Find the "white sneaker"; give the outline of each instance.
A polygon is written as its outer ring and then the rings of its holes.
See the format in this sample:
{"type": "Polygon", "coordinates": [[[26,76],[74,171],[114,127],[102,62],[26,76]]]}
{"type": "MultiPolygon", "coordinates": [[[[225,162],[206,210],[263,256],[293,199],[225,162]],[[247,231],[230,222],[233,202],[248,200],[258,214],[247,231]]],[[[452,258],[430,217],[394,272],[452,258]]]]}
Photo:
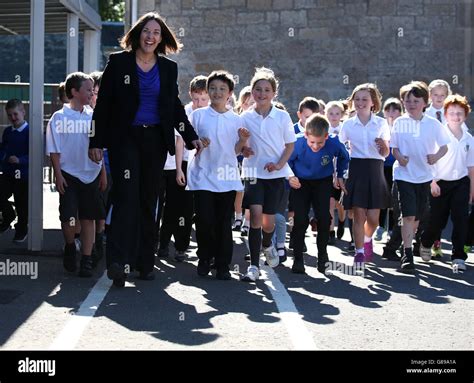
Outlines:
{"type": "Polygon", "coordinates": [[[378,228],[377,226],[376,232],[374,238],[375,241],[381,241],[383,236],[383,234],[385,231],[385,229],[384,228],[379,226],[378,228]]]}
{"type": "Polygon", "coordinates": [[[252,265],[247,268],[247,272],[241,279],[242,281],[251,282],[256,282],[259,278],[260,273],[259,272],[259,268],[253,265],[252,265]]]}
{"type": "Polygon", "coordinates": [[[269,246],[271,247],[265,248],[263,249],[264,255],[266,259],[268,265],[273,268],[279,265],[279,258],[278,253],[274,246],[269,246]]]}
{"type": "Polygon", "coordinates": [[[431,260],[432,256],[431,252],[431,248],[427,248],[422,245],[420,245],[420,250],[419,248],[420,256],[424,262],[428,262],[431,260]]]}
{"type": "Polygon", "coordinates": [[[466,264],[465,266],[465,261],[461,259],[454,259],[452,262],[452,268],[454,273],[456,273],[460,270],[462,271],[466,271],[467,269],[466,264]]]}

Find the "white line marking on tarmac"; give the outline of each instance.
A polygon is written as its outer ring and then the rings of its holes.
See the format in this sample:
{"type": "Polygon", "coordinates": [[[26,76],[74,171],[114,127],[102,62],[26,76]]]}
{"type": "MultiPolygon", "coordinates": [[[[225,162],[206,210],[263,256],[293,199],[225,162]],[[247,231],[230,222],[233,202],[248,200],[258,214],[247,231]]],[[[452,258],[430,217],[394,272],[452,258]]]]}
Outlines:
{"type": "Polygon", "coordinates": [[[264,278],[265,284],[268,288],[276,304],[283,322],[286,328],[294,348],[298,350],[318,350],[313,340],[313,336],[306,327],[302,319],[286,289],[279,279],[276,273],[268,266],[260,266],[260,272],[264,278]]]}
{"type": "Polygon", "coordinates": [[[99,307],[110,288],[111,284],[105,272],[92,289],[73,317],[69,319],[66,324],[49,348],[51,350],[70,350],[74,349],[80,338],[83,332],[99,307]]]}

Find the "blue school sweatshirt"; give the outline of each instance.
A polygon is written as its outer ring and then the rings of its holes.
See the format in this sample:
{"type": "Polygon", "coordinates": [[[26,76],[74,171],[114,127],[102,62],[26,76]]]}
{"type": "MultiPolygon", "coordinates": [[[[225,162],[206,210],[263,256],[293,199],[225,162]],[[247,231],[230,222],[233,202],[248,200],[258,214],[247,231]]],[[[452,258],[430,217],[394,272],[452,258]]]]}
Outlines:
{"type": "Polygon", "coordinates": [[[349,160],[349,154],[344,145],[339,140],[337,136],[330,135],[325,144],[318,152],[313,152],[307,144],[305,136],[298,138],[295,144],[293,152],[288,162],[296,177],[308,180],[313,180],[322,179],[333,175],[334,171],[334,166],[333,159],[337,157],[337,178],[343,178],[345,172],[348,168],[349,160]]]}
{"type": "Polygon", "coordinates": [[[2,170],[4,174],[15,177],[18,175],[18,179],[29,181],[28,180],[29,144],[29,125],[28,124],[20,131],[19,131],[11,126],[7,127],[3,132],[1,148],[2,156],[2,170]],[[19,158],[19,164],[12,164],[8,163],[8,158],[13,155],[19,158]]]}

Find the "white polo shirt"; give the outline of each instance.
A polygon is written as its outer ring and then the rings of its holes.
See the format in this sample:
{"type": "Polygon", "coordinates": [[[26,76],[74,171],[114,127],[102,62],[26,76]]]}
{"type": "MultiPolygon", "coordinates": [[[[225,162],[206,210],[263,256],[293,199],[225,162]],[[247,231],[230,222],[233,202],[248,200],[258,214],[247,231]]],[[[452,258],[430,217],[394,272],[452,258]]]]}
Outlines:
{"type": "Polygon", "coordinates": [[[255,154],[252,156],[243,160],[242,175],[243,178],[258,178],[265,179],[286,178],[292,175],[289,165],[287,163],[281,170],[270,172],[264,168],[266,164],[271,162],[275,164],[279,161],[285,149],[285,144],[294,143],[296,140],[293,124],[288,113],[273,106],[270,113],[264,118],[253,109],[245,112],[241,116],[244,122],[244,126],[249,130],[251,135],[248,142],[255,154]]]}
{"type": "Polygon", "coordinates": [[[438,180],[453,181],[458,180],[468,175],[468,167],[474,167],[474,139],[471,134],[464,130],[462,130],[463,134],[459,141],[450,130],[446,127],[448,136],[450,141],[448,144],[448,151],[434,166],[434,179],[438,180]]]}
{"type": "Polygon", "coordinates": [[[230,109],[224,113],[218,113],[210,106],[197,109],[190,115],[190,120],[198,135],[202,138],[208,138],[211,144],[198,155],[190,159],[187,172],[187,185],[186,190],[203,190],[215,192],[242,191],[244,186],[241,181],[235,149],[235,145],[239,140],[238,131],[243,125],[242,119],[230,109]]]}
{"type": "Polygon", "coordinates": [[[432,181],[434,174],[434,166],[427,163],[427,155],[436,153],[442,145],[447,145],[450,141],[447,132],[447,128],[442,125],[439,121],[425,114],[420,121],[412,119],[407,113],[395,120],[392,130],[390,146],[399,149],[401,155],[409,157],[409,161],[406,167],[402,167],[397,160],[393,166],[393,179],[414,183],[422,183],[432,181]]]}
{"type": "Polygon", "coordinates": [[[56,153],[60,153],[60,166],[63,171],[77,178],[83,183],[88,184],[94,181],[101,171],[102,162],[96,163],[90,160],[88,156],[89,144],[89,135],[95,132],[91,128],[93,109],[84,107],[82,112],[71,109],[69,104],[64,104],[62,109],[54,113],[47,125],[46,136],[46,154],[56,153]]]}
{"type": "Polygon", "coordinates": [[[390,141],[390,129],[385,119],[372,114],[368,123],[364,126],[357,115],[345,121],[344,122],[339,133],[339,140],[345,144],[348,140],[350,144],[350,154],[351,158],[366,159],[374,159],[385,160],[385,157],[380,154],[375,141],[376,138],[381,138],[386,141],[390,141]]]}

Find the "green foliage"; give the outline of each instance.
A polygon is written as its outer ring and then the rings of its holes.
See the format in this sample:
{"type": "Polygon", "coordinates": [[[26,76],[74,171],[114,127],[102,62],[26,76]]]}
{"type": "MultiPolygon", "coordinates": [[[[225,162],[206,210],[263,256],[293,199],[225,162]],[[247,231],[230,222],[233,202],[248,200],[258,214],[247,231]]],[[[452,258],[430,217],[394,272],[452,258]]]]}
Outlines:
{"type": "Polygon", "coordinates": [[[115,0],[99,0],[99,10],[102,21],[124,21],[125,9],[125,1],[115,0]]]}

